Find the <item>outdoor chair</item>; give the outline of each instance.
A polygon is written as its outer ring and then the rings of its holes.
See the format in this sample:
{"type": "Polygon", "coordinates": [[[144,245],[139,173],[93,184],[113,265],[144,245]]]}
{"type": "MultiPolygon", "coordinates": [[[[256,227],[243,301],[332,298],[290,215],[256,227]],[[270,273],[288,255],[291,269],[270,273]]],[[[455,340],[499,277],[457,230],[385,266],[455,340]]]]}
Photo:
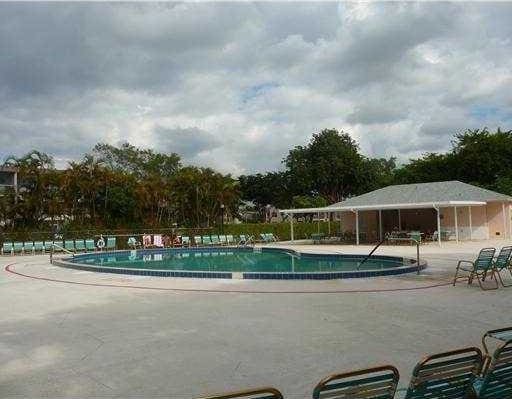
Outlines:
{"type": "Polygon", "coordinates": [[[12,256],[14,254],[14,250],[13,243],[11,242],[5,242],[2,244],[1,253],[3,255],[9,252],[12,256]]]}
{"type": "Polygon", "coordinates": [[[503,287],[512,286],[512,284],[505,284],[501,275],[502,272],[508,272],[512,278],[512,269],[511,262],[512,250],[512,246],[506,246],[501,248],[500,252],[493,263],[494,272],[498,279],[501,283],[503,287]]]}
{"type": "Polygon", "coordinates": [[[116,237],[107,237],[106,244],[106,249],[109,250],[115,250],[116,248],[116,237]]]}
{"type": "Polygon", "coordinates": [[[329,398],[336,399],[393,399],[399,380],[399,372],[394,366],[388,365],[383,366],[360,370],[339,374],[332,375],[324,379],[316,385],[312,394],[313,399],[325,399],[329,398]]]}
{"type": "Polygon", "coordinates": [[[202,241],[201,236],[194,236],[194,242],[196,246],[198,246],[202,245],[202,241]]]}
{"type": "Polygon", "coordinates": [[[234,243],[234,236],[232,235],[227,235],[226,237],[226,241],[227,245],[235,244],[234,243]]]}
{"type": "Polygon", "coordinates": [[[202,243],[205,245],[212,245],[212,238],[211,240],[210,236],[202,236],[202,243]]]}
{"type": "Polygon", "coordinates": [[[25,254],[29,253],[33,255],[35,254],[35,250],[34,243],[32,242],[24,242],[23,251],[25,254]]]}
{"type": "Polygon", "coordinates": [[[34,253],[35,253],[39,251],[42,255],[45,251],[44,241],[35,241],[33,245],[34,253]]]}
{"type": "Polygon", "coordinates": [[[22,242],[14,242],[13,245],[13,253],[20,253],[20,254],[24,253],[24,243],[22,242]]]}
{"type": "Polygon", "coordinates": [[[480,252],[476,260],[474,261],[460,260],[457,265],[456,272],[454,277],[453,284],[455,286],[457,280],[461,278],[465,278],[465,276],[458,276],[461,271],[468,273],[468,284],[472,284],[475,277],[476,277],[480,286],[483,290],[494,289],[498,289],[498,281],[495,275],[493,265],[494,255],[497,249],[493,248],[483,248],[480,252]],[[491,280],[495,280],[493,286],[489,287],[485,287],[483,283],[489,273],[491,280]]]}
{"type": "Polygon", "coordinates": [[[51,252],[52,250],[53,245],[53,241],[45,241],[44,244],[44,252],[51,252]]]}
{"type": "Polygon", "coordinates": [[[237,398],[258,399],[283,399],[283,395],[277,389],[270,387],[259,388],[246,390],[227,393],[204,397],[199,399],[233,399],[237,398]]]}
{"type": "Polygon", "coordinates": [[[225,245],[227,244],[227,240],[226,235],[219,235],[219,240],[221,245],[225,245]]]}
{"type": "Polygon", "coordinates": [[[95,244],[94,239],[86,239],[85,242],[86,251],[95,251],[96,249],[96,248],[95,244]]]}
{"type": "Polygon", "coordinates": [[[211,244],[214,245],[218,245],[220,244],[220,240],[218,235],[212,235],[211,238],[211,244]]]}
{"type": "Polygon", "coordinates": [[[64,249],[68,250],[69,251],[75,251],[75,247],[74,240],[65,240],[64,243],[64,249]]]}
{"type": "Polygon", "coordinates": [[[83,239],[78,239],[80,240],[75,240],[75,248],[77,252],[84,251],[86,251],[85,242],[85,240],[83,239]]]}
{"type": "Polygon", "coordinates": [[[181,238],[182,242],[182,246],[184,247],[187,246],[185,247],[190,247],[191,245],[190,241],[190,237],[188,236],[182,236],[181,238]]]}
{"type": "Polygon", "coordinates": [[[476,380],[474,384],[474,388],[477,394],[479,399],[507,399],[512,398],[512,338],[499,346],[486,364],[481,377],[476,380]]]}
{"type": "Polygon", "coordinates": [[[479,348],[473,347],[469,347],[438,354],[427,357],[416,365],[413,371],[411,381],[407,390],[405,399],[470,399],[474,398],[473,384],[480,372],[482,367],[482,354],[479,348]]]}

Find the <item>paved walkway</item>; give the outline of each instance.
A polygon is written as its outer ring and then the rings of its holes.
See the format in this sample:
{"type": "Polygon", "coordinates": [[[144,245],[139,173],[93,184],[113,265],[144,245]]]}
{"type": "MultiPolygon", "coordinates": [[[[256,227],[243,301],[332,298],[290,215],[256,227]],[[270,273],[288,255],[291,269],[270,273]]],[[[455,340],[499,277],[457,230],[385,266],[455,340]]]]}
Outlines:
{"type": "MultiPolygon", "coordinates": [[[[0,257],[0,299],[3,306],[0,317],[0,397],[154,397],[193,398],[205,393],[261,385],[275,385],[289,398],[309,398],[316,382],[329,373],[384,363],[396,364],[402,375],[401,388],[408,383],[412,367],[424,354],[477,344],[483,332],[489,329],[512,324],[510,313],[512,288],[485,292],[462,283],[454,287],[447,284],[427,289],[423,286],[444,284],[451,278],[456,259],[472,258],[482,246],[502,246],[504,241],[472,243],[421,246],[421,256],[428,261],[429,267],[420,277],[413,275],[385,278],[339,281],[211,281],[111,275],[62,269],[49,265],[47,257],[0,257]],[[304,293],[273,293],[262,292],[309,291],[304,293]],[[9,273],[3,269],[11,263],[10,270],[21,274],[9,273]]],[[[301,251],[326,251],[350,253],[368,253],[370,247],[334,246],[297,246],[301,251]]],[[[414,247],[383,247],[378,253],[414,256],[414,247]]]]}

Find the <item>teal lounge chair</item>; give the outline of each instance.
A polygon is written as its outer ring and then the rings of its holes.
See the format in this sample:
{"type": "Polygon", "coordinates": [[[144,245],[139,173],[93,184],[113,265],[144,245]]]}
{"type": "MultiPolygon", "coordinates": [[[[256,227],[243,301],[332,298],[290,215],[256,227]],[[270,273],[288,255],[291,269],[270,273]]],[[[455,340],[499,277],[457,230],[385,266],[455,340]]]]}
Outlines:
{"type": "Polygon", "coordinates": [[[95,244],[94,239],[86,239],[85,242],[85,247],[87,251],[93,251],[93,253],[96,249],[96,248],[95,244]]]}
{"type": "Polygon", "coordinates": [[[220,243],[219,236],[217,235],[212,235],[211,237],[211,241],[212,245],[216,245],[216,246],[220,245],[220,243]]]}
{"type": "Polygon", "coordinates": [[[75,247],[74,240],[65,240],[64,243],[64,249],[67,249],[65,250],[73,252],[75,251],[75,247]]]}
{"type": "Polygon", "coordinates": [[[511,263],[512,255],[512,246],[506,246],[501,248],[500,252],[494,261],[493,266],[494,272],[498,279],[501,283],[503,287],[507,287],[512,286],[512,284],[505,284],[502,277],[501,272],[508,272],[512,278],[512,267],[511,263]]]}
{"type": "Polygon", "coordinates": [[[227,235],[226,237],[226,241],[227,245],[231,245],[234,244],[235,240],[234,241],[234,236],[232,235],[227,235]]]}
{"type": "Polygon", "coordinates": [[[85,240],[83,239],[77,239],[79,240],[75,240],[75,247],[76,251],[81,252],[79,251],[85,252],[86,250],[85,244],[85,240]]]}
{"type": "Polygon", "coordinates": [[[411,380],[404,399],[470,399],[474,398],[473,384],[481,371],[482,365],[482,354],[479,348],[473,347],[469,347],[429,356],[417,364],[413,371],[411,380]]]}
{"type": "Polygon", "coordinates": [[[29,253],[33,255],[34,253],[35,255],[35,250],[34,243],[32,242],[24,242],[23,251],[24,254],[28,254],[29,253]]]}
{"type": "Polygon", "coordinates": [[[2,255],[4,255],[8,253],[11,255],[15,254],[14,253],[14,247],[12,242],[4,242],[2,245],[1,251],[2,255]]]}
{"type": "Polygon", "coordinates": [[[211,236],[202,236],[202,243],[205,245],[212,245],[212,241],[210,237],[211,236]]]}
{"type": "Polygon", "coordinates": [[[454,287],[458,279],[467,277],[458,275],[462,271],[467,273],[468,280],[468,284],[472,284],[475,276],[480,286],[483,290],[494,289],[498,289],[498,281],[495,275],[493,264],[494,256],[496,249],[494,248],[483,248],[480,252],[476,260],[474,261],[460,260],[457,265],[456,271],[453,282],[454,287]],[[490,275],[490,279],[495,281],[492,287],[485,287],[483,283],[489,274],[490,275]]]}
{"type": "Polygon", "coordinates": [[[44,243],[43,241],[35,241],[33,245],[34,251],[34,253],[40,252],[43,253],[45,252],[45,248],[44,243]]]}
{"type": "Polygon", "coordinates": [[[227,240],[226,235],[219,235],[219,240],[221,245],[225,245],[227,244],[227,240]]]}
{"type": "Polygon", "coordinates": [[[486,365],[481,378],[477,379],[474,384],[474,388],[477,394],[479,399],[499,399],[512,398],[512,340],[508,340],[500,345],[496,350],[486,365]]]}
{"type": "Polygon", "coordinates": [[[106,244],[106,249],[109,250],[115,250],[116,248],[116,237],[107,237],[106,244]]]}
{"type": "Polygon", "coordinates": [[[202,241],[201,236],[194,236],[194,242],[195,246],[199,246],[202,245],[202,241]]]}
{"type": "Polygon", "coordinates": [[[395,394],[399,379],[399,372],[394,366],[388,365],[360,370],[339,374],[332,375],[324,379],[316,385],[312,394],[313,399],[333,398],[334,399],[347,399],[352,398],[357,399],[361,398],[368,399],[393,399],[395,394]]]}
{"type": "Polygon", "coordinates": [[[204,397],[199,399],[239,399],[243,398],[252,399],[283,399],[281,392],[274,388],[270,387],[262,387],[264,388],[259,388],[227,393],[204,397]]]}
{"type": "Polygon", "coordinates": [[[183,248],[184,247],[190,247],[191,243],[190,242],[190,237],[188,236],[182,236],[181,239],[183,248]]]}
{"type": "Polygon", "coordinates": [[[24,244],[23,242],[14,242],[13,245],[13,251],[14,253],[18,253],[23,254],[25,249],[24,244]]]}

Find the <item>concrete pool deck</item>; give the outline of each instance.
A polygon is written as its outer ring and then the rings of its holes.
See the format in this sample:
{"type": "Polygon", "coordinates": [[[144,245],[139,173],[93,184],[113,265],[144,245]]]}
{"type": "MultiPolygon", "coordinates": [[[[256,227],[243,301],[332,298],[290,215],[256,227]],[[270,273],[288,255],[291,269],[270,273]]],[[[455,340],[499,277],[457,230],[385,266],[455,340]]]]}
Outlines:
{"type": "MultiPolygon", "coordinates": [[[[262,385],[274,385],[290,398],[310,398],[314,385],[327,374],[385,363],[395,364],[401,372],[401,389],[408,384],[413,366],[426,354],[472,345],[479,346],[482,334],[489,329],[511,325],[512,288],[483,292],[477,286],[469,287],[461,281],[455,288],[448,284],[458,259],[472,259],[483,246],[504,246],[508,241],[493,241],[421,246],[421,256],[430,266],[420,276],[412,275],[339,281],[256,281],[228,280],[216,281],[111,275],[64,269],[49,265],[47,256],[1,257],[0,299],[3,303],[0,322],[0,397],[151,397],[194,398],[202,394],[262,385]]],[[[300,251],[355,253],[368,253],[371,247],[293,245],[300,251]]],[[[378,250],[379,254],[415,256],[415,247],[389,246],[378,250]]]]}

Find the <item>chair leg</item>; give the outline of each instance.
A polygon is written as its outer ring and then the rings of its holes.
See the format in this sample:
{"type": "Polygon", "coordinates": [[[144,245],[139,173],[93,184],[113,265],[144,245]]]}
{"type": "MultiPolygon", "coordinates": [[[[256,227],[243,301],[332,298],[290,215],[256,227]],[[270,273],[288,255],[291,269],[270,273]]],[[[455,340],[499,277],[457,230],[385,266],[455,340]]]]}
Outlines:
{"type": "Polygon", "coordinates": [[[460,264],[458,265],[457,266],[456,271],[453,281],[453,286],[455,286],[458,278],[458,276],[460,264]]]}
{"type": "Polygon", "coordinates": [[[480,278],[480,276],[477,272],[476,274],[480,287],[483,290],[495,290],[499,288],[498,280],[497,279],[493,270],[490,274],[490,280],[494,280],[495,284],[495,286],[488,287],[484,287],[486,286],[482,283],[485,281],[484,279],[487,273],[482,274],[482,278],[480,278]]]}
{"type": "MultiPolygon", "coordinates": [[[[500,270],[496,269],[496,273],[499,280],[499,281],[503,287],[508,287],[512,286],[512,284],[505,284],[505,283],[501,275],[501,274],[500,270]]],[[[507,270],[510,272],[512,278],[512,271],[508,269],[504,269],[507,270]]],[[[504,270],[503,268],[502,271],[504,270]]]]}

